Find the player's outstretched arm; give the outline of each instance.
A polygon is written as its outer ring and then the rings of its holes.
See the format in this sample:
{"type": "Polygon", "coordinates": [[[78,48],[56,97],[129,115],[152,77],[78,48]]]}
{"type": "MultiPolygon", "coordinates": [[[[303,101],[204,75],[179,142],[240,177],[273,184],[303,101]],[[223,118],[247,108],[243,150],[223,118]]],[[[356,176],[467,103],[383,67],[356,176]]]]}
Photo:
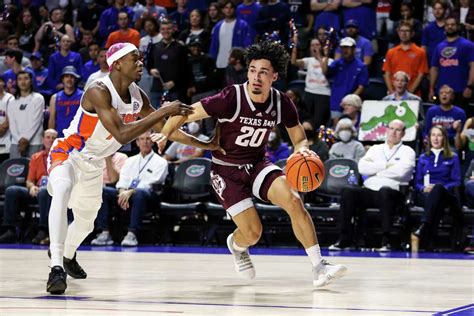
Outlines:
{"type": "Polygon", "coordinates": [[[192,105],[194,112],[186,117],[178,116],[173,117],[167,120],[167,121],[161,132],[161,133],[170,138],[170,140],[179,141],[179,140],[174,138],[173,135],[175,131],[182,132],[179,128],[186,122],[198,121],[203,119],[209,117],[209,116],[202,106],[201,102],[197,102],[192,105]]]}
{"type": "MultiPolygon", "coordinates": [[[[196,115],[197,111],[196,110],[191,114],[191,118],[187,115],[181,115],[170,117],[167,122],[163,119],[153,126],[153,128],[158,134],[151,135],[152,141],[157,142],[159,151],[161,153],[166,144],[167,139],[206,150],[219,150],[225,154],[225,152],[219,145],[219,139],[217,135],[210,141],[206,142],[186,133],[179,129],[186,121],[200,120],[199,116],[203,118],[210,116],[201,108],[203,113],[196,115]]],[[[142,117],[145,117],[151,114],[155,111],[151,106],[149,99],[145,93],[141,90],[141,93],[143,101],[143,106],[141,112],[142,117]]],[[[171,104],[167,102],[161,107],[166,107],[171,104]]]]}
{"type": "Polygon", "coordinates": [[[97,113],[100,121],[111,135],[121,144],[126,144],[133,140],[151,128],[157,123],[166,117],[180,114],[187,115],[193,112],[191,107],[178,101],[174,101],[167,107],[161,108],[139,121],[125,124],[119,114],[112,106],[110,93],[103,83],[97,82],[86,91],[84,96],[82,105],[85,110],[92,113],[97,113]]]}

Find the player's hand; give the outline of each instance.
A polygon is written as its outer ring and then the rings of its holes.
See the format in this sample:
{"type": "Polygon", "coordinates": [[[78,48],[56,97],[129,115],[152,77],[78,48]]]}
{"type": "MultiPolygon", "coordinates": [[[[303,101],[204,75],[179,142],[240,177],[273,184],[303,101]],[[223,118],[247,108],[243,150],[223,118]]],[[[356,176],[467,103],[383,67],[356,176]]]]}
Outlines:
{"type": "Polygon", "coordinates": [[[174,100],[176,101],[169,102],[165,102],[162,107],[165,112],[166,112],[167,116],[174,116],[178,115],[185,116],[192,114],[195,110],[189,105],[185,104],[178,100],[174,100]]]}
{"type": "Polygon", "coordinates": [[[213,151],[218,151],[225,155],[226,155],[226,151],[220,146],[220,127],[221,126],[217,125],[215,134],[209,143],[209,148],[206,149],[213,151]]]}
{"type": "Polygon", "coordinates": [[[164,134],[160,133],[152,133],[150,137],[153,142],[157,143],[158,149],[159,154],[161,154],[163,151],[165,147],[167,142],[167,138],[164,134]]]}
{"type": "Polygon", "coordinates": [[[127,210],[128,209],[130,205],[129,202],[130,197],[133,195],[134,191],[133,189],[128,189],[130,190],[125,190],[119,193],[118,198],[118,204],[123,210],[127,210]]]}
{"type": "Polygon", "coordinates": [[[315,152],[311,150],[307,147],[301,147],[301,148],[293,153],[288,159],[289,159],[293,156],[297,154],[300,154],[304,156],[304,157],[308,157],[312,156],[319,157],[315,152]]]}

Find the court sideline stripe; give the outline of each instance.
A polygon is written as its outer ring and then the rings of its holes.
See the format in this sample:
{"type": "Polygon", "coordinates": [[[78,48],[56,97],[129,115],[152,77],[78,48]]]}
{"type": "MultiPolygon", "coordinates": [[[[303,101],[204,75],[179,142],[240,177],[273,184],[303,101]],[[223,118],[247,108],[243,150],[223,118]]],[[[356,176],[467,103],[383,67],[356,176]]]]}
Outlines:
{"type": "Polygon", "coordinates": [[[435,313],[439,311],[421,310],[411,310],[389,309],[354,308],[323,307],[305,306],[296,306],[274,305],[243,304],[208,303],[192,302],[155,301],[144,301],[124,300],[102,299],[95,299],[88,297],[64,296],[51,296],[29,297],[0,296],[0,299],[4,298],[9,299],[24,299],[47,300],[74,300],[91,302],[116,303],[143,304],[155,304],[178,305],[212,306],[225,307],[236,307],[259,308],[291,309],[310,310],[336,310],[359,311],[382,312],[391,312],[398,313],[402,312],[409,313],[435,313]]]}

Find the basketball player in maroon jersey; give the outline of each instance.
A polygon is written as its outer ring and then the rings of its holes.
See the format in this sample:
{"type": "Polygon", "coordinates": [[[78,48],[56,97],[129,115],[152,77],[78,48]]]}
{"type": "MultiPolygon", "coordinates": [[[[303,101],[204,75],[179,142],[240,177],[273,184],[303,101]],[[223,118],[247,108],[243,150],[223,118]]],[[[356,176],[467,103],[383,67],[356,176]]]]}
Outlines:
{"type": "MultiPolygon", "coordinates": [[[[220,202],[231,216],[237,228],[227,239],[227,245],[234,258],[235,268],[241,277],[250,279],[255,277],[255,270],[247,249],[258,242],[262,233],[262,225],[252,200],[253,196],[283,208],[290,216],[293,230],[297,238],[303,245],[313,266],[313,283],[315,287],[321,287],[343,276],[347,270],[346,266],[330,264],[321,257],[320,249],[312,219],[306,210],[297,192],[290,188],[281,169],[270,162],[265,156],[265,146],[272,128],[277,124],[283,123],[287,130],[296,151],[307,155],[315,155],[308,147],[308,143],[295,106],[288,96],[272,87],[272,83],[278,79],[279,74],[286,73],[289,56],[284,47],[275,42],[262,42],[246,49],[246,59],[248,66],[248,82],[240,85],[228,86],[219,93],[201,100],[193,105],[194,113],[188,116],[187,121],[195,121],[210,117],[217,118],[220,129],[220,146],[225,150],[226,154],[216,151],[212,153],[211,179],[213,188],[220,202]]],[[[170,119],[162,131],[177,129],[182,121],[179,116],[170,119]]],[[[154,141],[160,141],[160,137],[155,134],[154,141]]]]}

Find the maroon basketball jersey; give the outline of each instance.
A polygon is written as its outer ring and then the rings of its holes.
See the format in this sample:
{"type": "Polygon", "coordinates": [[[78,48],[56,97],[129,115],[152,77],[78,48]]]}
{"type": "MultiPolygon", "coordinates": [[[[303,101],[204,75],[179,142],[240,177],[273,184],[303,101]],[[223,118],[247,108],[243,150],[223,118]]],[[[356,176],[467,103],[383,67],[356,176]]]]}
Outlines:
{"type": "Polygon", "coordinates": [[[257,103],[252,101],[247,90],[247,83],[225,87],[219,94],[203,99],[201,102],[205,111],[212,117],[217,118],[221,129],[220,144],[227,154],[224,155],[217,151],[213,151],[213,157],[229,163],[240,164],[252,164],[263,159],[265,155],[265,146],[267,143],[270,132],[274,126],[282,122],[286,127],[290,128],[296,126],[299,122],[297,111],[295,105],[284,93],[272,88],[268,99],[263,103],[257,103]]]}

